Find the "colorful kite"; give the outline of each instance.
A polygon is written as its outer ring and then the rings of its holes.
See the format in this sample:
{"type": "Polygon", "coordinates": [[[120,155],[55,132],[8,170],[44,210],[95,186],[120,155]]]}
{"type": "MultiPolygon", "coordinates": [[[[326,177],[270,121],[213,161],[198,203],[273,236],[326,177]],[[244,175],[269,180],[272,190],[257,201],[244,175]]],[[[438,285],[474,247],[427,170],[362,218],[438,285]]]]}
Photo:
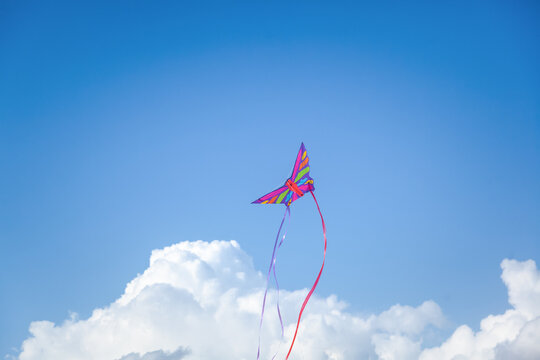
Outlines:
{"type": "MultiPolygon", "coordinates": [[[[297,334],[302,314],[320,279],[324,266],[327,244],[325,223],[317,201],[313,192],[314,188],[314,182],[310,175],[309,159],[304,144],[302,143],[294,165],[291,177],[287,179],[284,185],[254,201],[253,204],[283,204],[286,206],[285,213],[282,220],[276,237],[269,269],[268,271],[266,289],[264,294],[259,329],[259,342],[257,356],[258,360],[260,356],[260,336],[262,325],[270,275],[272,271],[275,279],[278,297],[277,304],[277,310],[281,326],[281,336],[283,337],[284,328],[279,307],[279,287],[275,270],[277,253],[285,238],[286,231],[278,244],[283,225],[286,217],[290,218],[290,208],[291,203],[303,196],[306,192],[310,192],[314,200],[321,218],[323,231],[324,243],[324,252],[322,265],[315,281],[311,289],[305,299],[299,313],[295,333],[286,357],[288,359],[292,350],[297,334]]],[[[271,358],[274,359],[277,353],[271,358]]]]}

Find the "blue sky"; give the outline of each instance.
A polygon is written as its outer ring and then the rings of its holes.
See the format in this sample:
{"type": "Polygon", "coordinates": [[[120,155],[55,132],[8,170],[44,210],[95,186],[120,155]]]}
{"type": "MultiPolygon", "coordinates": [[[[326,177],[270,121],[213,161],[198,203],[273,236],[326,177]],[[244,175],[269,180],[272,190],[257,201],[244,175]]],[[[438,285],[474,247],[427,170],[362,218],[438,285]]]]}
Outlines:
{"type": "MultiPolygon", "coordinates": [[[[6,1],[0,7],[0,295],[0,353],[5,354],[28,337],[28,325],[35,320],[63,321],[71,310],[83,316],[119,297],[128,281],[146,268],[150,251],[184,240],[236,239],[260,271],[266,269],[283,206],[254,206],[250,202],[281,184],[289,174],[301,141],[307,145],[317,195],[328,226],[328,262],[317,292],[323,295],[338,294],[357,313],[381,311],[396,303],[416,305],[430,298],[439,304],[451,323],[477,326],[479,319],[507,308],[507,294],[500,278],[500,261],[505,258],[540,260],[540,31],[539,6],[533,2],[460,2],[451,6],[422,2],[407,5],[391,2],[370,5],[347,2],[331,5],[320,2],[236,2],[232,3],[128,2],[80,4],[6,1]]],[[[287,241],[279,258],[280,284],[286,288],[310,287],[321,260],[322,244],[319,217],[310,198],[293,203],[287,241]]]]}

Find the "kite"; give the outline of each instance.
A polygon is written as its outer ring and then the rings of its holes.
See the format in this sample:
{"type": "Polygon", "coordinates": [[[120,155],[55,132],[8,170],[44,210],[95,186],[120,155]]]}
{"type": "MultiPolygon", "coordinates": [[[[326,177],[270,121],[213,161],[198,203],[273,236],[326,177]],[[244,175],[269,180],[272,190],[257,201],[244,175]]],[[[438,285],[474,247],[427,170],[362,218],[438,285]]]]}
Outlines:
{"type": "MultiPolygon", "coordinates": [[[[277,252],[283,243],[286,235],[286,230],[279,242],[280,236],[286,218],[290,220],[290,206],[293,202],[302,197],[307,192],[311,193],[316,205],[321,218],[324,241],[324,247],[323,262],[315,281],[312,287],[306,296],[299,312],[296,328],[290,347],[286,356],[286,360],[289,358],[297,335],[300,322],[303,312],[320,279],[324,266],[327,246],[326,229],[325,223],[318,203],[314,193],[314,182],[310,175],[309,159],[304,144],[302,143],[296,158],[291,176],[286,181],[284,185],[254,201],[253,204],[284,204],[286,207],[276,238],[266,281],[266,289],[264,294],[259,327],[259,342],[257,354],[257,360],[259,360],[260,354],[260,336],[263,320],[269,281],[271,273],[273,272],[277,291],[277,311],[281,327],[281,336],[283,337],[284,330],[283,323],[279,306],[279,285],[277,279],[275,267],[276,263],[277,252]]],[[[271,358],[274,359],[277,353],[271,358]]]]}

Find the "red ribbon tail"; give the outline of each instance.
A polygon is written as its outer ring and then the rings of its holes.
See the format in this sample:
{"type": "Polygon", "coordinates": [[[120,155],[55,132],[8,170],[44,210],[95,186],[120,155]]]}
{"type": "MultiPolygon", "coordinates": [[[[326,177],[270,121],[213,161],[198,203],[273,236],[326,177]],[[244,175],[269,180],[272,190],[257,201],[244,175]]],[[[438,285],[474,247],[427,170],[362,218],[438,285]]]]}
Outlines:
{"type": "Polygon", "coordinates": [[[296,328],[293,339],[286,357],[286,360],[288,359],[293,347],[297,334],[302,314],[304,310],[320,279],[324,267],[327,245],[326,228],[324,220],[317,201],[313,191],[310,191],[313,197],[315,202],[321,218],[323,231],[324,241],[324,252],[322,265],[314,284],[309,292],[306,297],[302,305],[298,318],[296,328]]]}

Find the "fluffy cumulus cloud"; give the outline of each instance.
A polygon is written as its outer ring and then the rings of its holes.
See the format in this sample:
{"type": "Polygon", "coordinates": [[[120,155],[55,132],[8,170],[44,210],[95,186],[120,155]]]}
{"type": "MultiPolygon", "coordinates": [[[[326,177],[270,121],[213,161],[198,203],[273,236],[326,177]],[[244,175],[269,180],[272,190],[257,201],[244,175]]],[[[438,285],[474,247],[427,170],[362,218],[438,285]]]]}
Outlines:
{"type": "Polygon", "coordinates": [[[487,359],[504,360],[518,359],[525,360],[540,359],[540,273],[537,269],[534,261],[530,260],[522,262],[506,259],[500,264],[503,272],[501,277],[508,289],[509,301],[512,308],[500,315],[491,315],[485,318],[481,322],[479,331],[475,333],[466,325],[461,326],[439,347],[425,350],[419,360],[458,360],[462,359],[481,360],[487,359]]]}
{"type": "Polygon", "coordinates": [[[182,348],[180,348],[175,351],[170,353],[162,350],[158,350],[146,353],[142,355],[135,353],[131,353],[122,357],[122,358],[118,360],[179,360],[189,353],[182,348]]]}
{"type": "MultiPolygon", "coordinates": [[[[96,309],[88,319],[78,319],[74,316],[59,325],[46,321],[35,321],[30,326],[31,337],[24,341],[18,359],[23,360],[73,359],[128,360],[237,360],[254,358],[258,336],[257,328],[265,278],[253,268],[251,260],[234,241],[196,242],[180,243],[152,252],[148,269],[130,282],[121,296],[107,307],[96,309]]],[[[428,300],[416,307],[396,305],[379,314],[360,316],[347,311],[346,304],[333,295],[325,298],[314,296],[304,314],[299,336],[291,359],[329,360],[348,359],[455,359],[538,359],[540,352],[540,276],[533,261],[521,262],[506,260],[502,262],[503,280],[508,287],[511,309],[504,314],[486,317],[478,333],[465,326],[460,327],[439,347],[423,350],[422,339],[429,332],[443,324],[444,319],[438,304],[428,300]]],[[[276,352],[283,355],[294,332],[296,312],[308,291],[302,290],[280,292],[280,302],[285,322],[285,338],[281,340],[277,316],[274,309],[267,310],[262,335],[262,359],[269,359],[276,352]]],[[[275,293],[271,292],[267,303],[275,304],[275,293]]]]}

